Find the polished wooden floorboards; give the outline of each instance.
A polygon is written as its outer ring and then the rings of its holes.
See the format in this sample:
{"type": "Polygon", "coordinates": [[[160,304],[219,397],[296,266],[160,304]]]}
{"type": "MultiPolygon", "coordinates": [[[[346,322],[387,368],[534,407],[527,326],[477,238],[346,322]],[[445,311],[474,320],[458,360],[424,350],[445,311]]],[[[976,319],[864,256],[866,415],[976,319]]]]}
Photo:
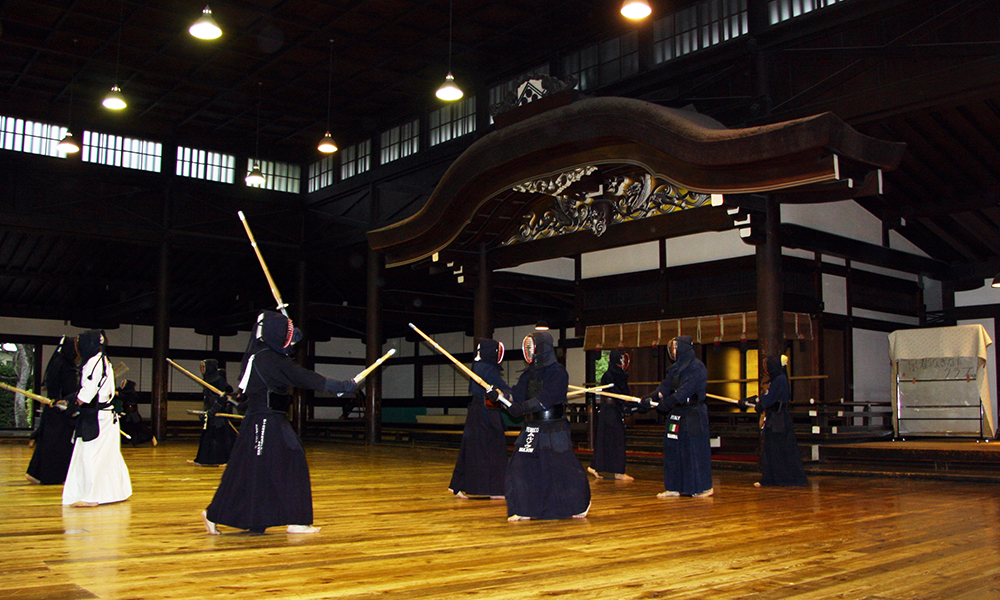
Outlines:
{"type": "Polygon", "coordinates": [[[135,492],[127,502],[89,509],[60,507],[61,486],[31,486],[22,477],[32,451],[23,444],[0,444],[0,598],[40,599],[281,598],[411,599],[415,598],[732,599],[947,599],[1000,598],[1000,485],[882,478],[814,477],[806,489],[755,489],[753,473],[716,470],[714,498],[657,500],[662,484],[659,468],[640,465],[630,469],[635,482],[592,481],[593,506],[586,520],[507,522],[503,501],[457,499],[446,492],[456,451],[406,447],[312,444],[308,448],[318,535],[291,535],[277,528],[260,537],[225,529],[222,536],[206,535],[198,513],[209,503],[222,471],[187,464],[196,452],[195,442],[169,441],[156,448],[123,448],[135,492]]]}

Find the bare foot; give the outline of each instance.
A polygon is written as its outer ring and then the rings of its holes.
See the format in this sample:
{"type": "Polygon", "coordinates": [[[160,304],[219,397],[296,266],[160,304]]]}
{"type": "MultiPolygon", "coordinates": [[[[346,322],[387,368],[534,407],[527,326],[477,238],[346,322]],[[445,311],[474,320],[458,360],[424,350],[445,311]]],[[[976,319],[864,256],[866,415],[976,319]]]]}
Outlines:
{"type": "Polygon", "coordinates": [[[70,506],[75,508],[88,507],[94,507],[98,506],[98,502],[90,502],[78,501],[71,504],[70,506]]]}
{"type": "Polygon", "coordinates": [[[507,518],[508,522],[525,521],[532,519],[530,517],[520,516],[515,514],[507,518]]]}
{"type": "Polygon", "coordinates": [[[151,440],[153,448],[154,446],[155,448],[158,444],[157,438],[154,435],[151,440]]]}
{"type": "Polygon", "coordinates": [[[761,487],[761,483],[759,482],[755,482],[753,485],[754,487],[759,488],[761,487]]]}
{"type": "Polygon", "coordinates": [[[573,516],[574,519],[582,519],[586,517],[592,504],[593,503],[588,503],[588,507],[582,512],[573,516]]]}
{"type": "Polygon", "coordinates": [[[616,473],[614,478],[617,480],[626,481],[634,481],[633,477],[624,473],[616,473]]]}
{"type": "Polygon", "coordinates": [[[204,509],[201,513],[208,534],[213,535],[220,535],[215,523],[211,521],[207,518],[207,513],[204,509]]]}
{"type": "Polygon", "coordinates": [[[661,499],[671,497],[679,497],[681,493],[674,491],[670,491],[668,490],[657,494],[657,498],[661,499]]]}
{"type": "Polygon", "coordinates": [[[289,525],[287,528],[287,533],[296,534],[305,534],[318,533],[321,528],[308,525],[289,525]]]}
{"type": "Polygon", "coordinates": [[[26,473],[25,476],[26,480],[33,484],[40,484],[40,480],[26,473]]]}
{"type": "Polygon", "coordinates": [[[714,488],[709,488],[709,489],[700,493],[694,494],[693,493],[692,497],[699,498],[704,498],[712,496],[714,493],[714,488]]]}
{"type": "Polygon", "coordinates": [[[188,462],[186,463],[191,464],[197,466],[201,466],[201,465],[193,460],[190,459],[186,461],[188,462]]]}
{"type": "Polygon", "coordinates": [[[468,496],[462,491],[458,491],[454,493],[457,498],[468,499],[468,496]]]}
{"type": "Polygon", "coordinates": [[[597,479],[602,479],[602,476],[592,467],[588,467],[586,471],[597,479]]]}
{"type": "Polygon", "coordinates": [[[493,500],[504,500],[505,498],[505,496],[490,496],[490,499],[493,500]]]}

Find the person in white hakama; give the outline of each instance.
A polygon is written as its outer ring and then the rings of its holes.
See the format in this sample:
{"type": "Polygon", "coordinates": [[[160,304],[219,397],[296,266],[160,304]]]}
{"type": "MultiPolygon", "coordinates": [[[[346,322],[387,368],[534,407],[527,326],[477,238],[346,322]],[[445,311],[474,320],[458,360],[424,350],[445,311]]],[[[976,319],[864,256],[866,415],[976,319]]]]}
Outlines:
{"type": "Polygon", "coordinates": [[[120,451],[120,431],[117,416],[112,404],[115,388],[113,368],[104,354],[105,337],[103,331],[93,330],[79,335],[80,356],[84,363],[81,373],[81,387],[76,399],[80,413],[78,420],[73,452],[64,487],[62,501],[63,505],[82,507],[124,501],[132,495],[129,473],[120,451]]]}

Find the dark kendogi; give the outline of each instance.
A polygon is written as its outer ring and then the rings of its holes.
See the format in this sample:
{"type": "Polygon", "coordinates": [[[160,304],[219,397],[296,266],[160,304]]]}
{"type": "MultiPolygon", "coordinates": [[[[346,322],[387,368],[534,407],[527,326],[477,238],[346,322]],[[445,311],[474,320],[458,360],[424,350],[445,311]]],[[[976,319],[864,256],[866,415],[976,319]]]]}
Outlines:
{"type": "Polygon", "coordinates": [[[529,365],[511,391],[512,404],[507,410],[513,417],[525,415],[525,425],[516,442],[506,473],[505,493],[509,519],[560,519],[585,516],[589,509],[591,497],[588,478],[573,450],[569,423],[564,414],[569,373],[556,359],[552,336],[546,332],[535,332],[526,337],[523,345],[525,358],[529,365]]]}
{"type": "Polygon", "coordinates": [[[779,356],[767,356],[764,364],[765,374],[769,380],[769,387],[764,394],[741,402],[742,407],[752,403],[758,413],[764,413],[763,426],[761,430],[761,441],[760,464],[762,476],[759,482],[761,486],[803,486],[808,484],[794,430],[794,425],[789,409],[790,394],[789,383],[779,356]]]}
{"type": "Polygon", "coordinates": [[[691,336],[679,336],[668,342],[668,353],[675,362],[668,370],[664,379],[653,394],[644,398],[642,406],[647,409],[651,402],[658,402],[657,410],[667,416],[663,445],[664,495],[680,495],[703,496],[712,494],[711,448],[708,416],[705,404],[707,384],[707,368],[695,355],[691,336]]]}
{"type": "MultiPolygon", "coordinates": [[[[507,452],[506,427],[497,406],[487,407],[485,400],[486,389],[470,379],[469,389],[472,399],[469,405],[462,436],[460,450],[448,489],[454,494],[504,496],[505,475],[508,459],[507,452]]],[[[503,344],[495,340],[482,338],[478,342],[476,357],[472,367],[473,372],[487,383],[508,393],[510,388],[502,377],[503,344]]]]}
{"type": "MultiPolygon", "coordinates": [[[[626,466],[625,424],[624,419],[624,401],[614,398],[597,396],[601,399],[598,408],[597,424],[594,441],[594,449],[591,468],[599,473],[625,474],[626,466]]],[[[610,353],[607,370],[600,380],[600,386],[614,384],[605,391],[623,395],[631,395],[626,371],[629,359],[628,354],[621,350],[615,350],[610,353]]]]}
{"type": "Polygon", "coordinates": [[[122,409],[122,415],[120,419],[120,429],[129,436],[129,443],[134,447],[154,440],[154,436],[151,430],[144,422],[139,412],[138,401],[138,395],[136,391],[136,382],[129,380],[123,380],[118,391],[118,396],[122,409]]]}
{"type": "MultiPolygon", "coordinates": [[[[237,437],[237,431],[231,423],[231,419],[215,415],[222,413],[235,414],[235,407],[224,398],[206,387],[203,391],[203,403],[206,414],[197,454],[194,463],[198,465],[207,466],[222,465],[227,463],[237,437]]],[[[200,364],[204,381],[221,391],[229,393],[233,390],[226,381],[224,371],[220,370],[216,359],[206,359],[200,364]]]]}
{"type": "Polygon", "coordinates": [[[246,409],[237,440],[215,495],[206,512],[207,519],[213,523],[261,533],[268,527],[287,525],[311,526],[313,519],[310,478],[305,455],[299,438],[286,419],[290,386],[334,393],[350,393],[357,387],[353,380],[341,381],[328,378],[295,364],[288,355],[302,336],[289,319],[274,311],[262,311],[258,317],[251,342],[242,362],[242,376],[239,386],[246,409]]]}
{"type": "MultiPolygon", "coordinates": [[[[73,436],[75,429],[75,418],[70,416],[74,411],[67,412],[64,403],[59,406],[43,406],[38,427],[32,435],[35,440],[35,447],[26,472],[27,477],[42,484],[64,484],[73,450],[73,436]]],[[[63,336],[47,366],[45,374],[46,395],[52,399],[75,403],[77,393],[80,388],[80,375],[76,362],[78,355],[74,339],[63,336]]]]}

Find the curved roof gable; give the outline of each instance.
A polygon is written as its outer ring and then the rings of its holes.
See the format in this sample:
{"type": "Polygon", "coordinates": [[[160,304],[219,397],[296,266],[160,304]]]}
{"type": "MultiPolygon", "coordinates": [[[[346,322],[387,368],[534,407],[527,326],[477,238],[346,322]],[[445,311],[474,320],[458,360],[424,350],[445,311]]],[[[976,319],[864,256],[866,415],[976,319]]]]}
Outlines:
{"type": "MultiPolygon", "coordinates": [[[[516,187],[523,192],[524,184],[585,167],[637,169],[684,190],[701,193],[737,194],[821,187],[848,178],[863,178],[878,169],[894,169],[902,158],[903,146],[864,136],[830,113],[753,128],[729,129],[702,115],[633,99],[611,97],[582,100],[491,132],[470,146],[448,169],[424,207],[411,217],[368,233],[370,245],[385,254],[389,266],[417,262],[451,245],[476,216],[503,217],[515,222],[533,202],[510,191],[516,187]]],[[[498,236],[492,240],[477,239],[492,248],[507,240],[498,236]]],[[[473,238],[466,234],[463,245],[473,238]]]]}

